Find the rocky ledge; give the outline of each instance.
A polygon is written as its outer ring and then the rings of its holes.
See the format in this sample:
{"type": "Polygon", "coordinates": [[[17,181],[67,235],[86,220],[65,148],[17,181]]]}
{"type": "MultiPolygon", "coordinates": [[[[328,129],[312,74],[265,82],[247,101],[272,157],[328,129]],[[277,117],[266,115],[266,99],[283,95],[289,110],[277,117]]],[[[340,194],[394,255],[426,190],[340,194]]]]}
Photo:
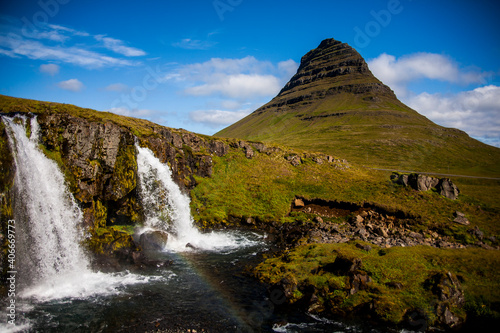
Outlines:
{"type": "MultiPolygon", "coordinates": [[[[439,248],[466,248],[464,244],[454,242],[451,237],[446,235],[440,229],[420,231],[414,226],[421,225],[418,217],[408,215],[401,211],[389,211],[382,207],[368,203],[361,205],[342,202],[332,202],[321,200],[307,200],[303,198],[296,198],[292,204],[292,213],[304,213],[304,218],[288,223],[269,223],[261,226],[270,232],[270,237],[277,247],[286,250],[300,245],[318,243],[345,243],[357,240],[369,243],[384,248],[388,248],[396,246],[405,247],[423,245],[439,248]],[[326,220],[333,217],[337,219],[333,221],[326,220]]],[[[498,242],[495,237],[485,238],[483,233],[477,226],[467,231],[476,241],[474,246],[489,249],[499,249],[498,242]]],[[[467,225],[465,215],[459,212],[455,212],[450,215],[450,219],[455,223],[467,225]]],[[[371,246],[367,245],[365,249],[369,250],[371,246]]]]}

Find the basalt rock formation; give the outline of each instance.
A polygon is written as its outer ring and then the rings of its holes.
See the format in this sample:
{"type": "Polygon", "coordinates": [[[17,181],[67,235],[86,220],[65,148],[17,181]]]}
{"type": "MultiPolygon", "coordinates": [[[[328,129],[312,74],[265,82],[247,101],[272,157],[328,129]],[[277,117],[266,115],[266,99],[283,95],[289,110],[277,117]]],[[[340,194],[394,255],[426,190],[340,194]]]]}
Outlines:
{"type": "Polygon", "coordinates": [[[303,56],[297,72],[275,98],[246,117],[216,134],[218,136],[284,144],[291,147],[341,156],[352,162],[364,165],[405,170],[438,171],[457,171],[475,173],[480,169],[484,173],[499,174],[500,150],[472,139],[462,131],[437,125],[399,101],[391,89],[373,75],[361,55],[349,45],[333,39],[328,39],[321,42],[319,46],[303,56]]]}

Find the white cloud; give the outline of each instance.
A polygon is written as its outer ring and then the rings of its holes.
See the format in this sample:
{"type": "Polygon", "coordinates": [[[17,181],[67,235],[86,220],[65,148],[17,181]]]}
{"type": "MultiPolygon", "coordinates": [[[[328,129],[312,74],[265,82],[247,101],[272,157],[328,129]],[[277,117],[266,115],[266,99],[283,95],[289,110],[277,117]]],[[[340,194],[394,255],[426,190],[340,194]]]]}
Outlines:
{"type": "Polygon", "coordinates": [[[283,76],[289,79],[290,78],[296,73],[298,68],[298,65],[294,60],[291,59],[284,61],[278,63],[278,68],[281,72],[283,76]]]}
{"type": "MultiPolygon", "coordinates": [[[[0,33],[0,55],[7,56],[13,58],[26,58],[36,60],[55,61],[67,63],[88,68],[96,68],[120,66],[134,66],[140,64],[139,62],[112,56],[96,50],[95,39],[103,42],[97,46],[128,57],[133,57],[147,54],[144,51],[131,47],[125,45],[125,42],[102,35],[92,36],[85,32],[58,25],[48,24],[47,25],[29,28],[23,27],[21,22],[17,20],[7,20],[7,23],[3,24],[0,33]]],[[[5,21],[5,17],[0,17],[0,21],[5,21]]]]}
{"type": "Polygon", "coordinates": [[[41,64],[39,68],[40,72],[53,76],[59,73],[60,68],[61,67],[55,64],[41,64]]]}
{"type": "Polygon", "coordinates": [[[122,83],[114,83],[116,84],[111,84],[106,87],[105,89],[106,91],[123,92],[128,90],[129,88],[128,86],[122,83]]]}
{"type": "Polygon", "coordinates": [[[185,73],[190,73],[196,78],[205,78],[208,76],[215,74],[238,74],[242,73],[251,74],[263,74],[275,70],[275,68],[271,62],[267,61],[260,61],[251,55],[240,59],[222,58],[213,58],[208,61],[201,63],[190,64],[184,66],[182,72],[185,73]]]}
{"type": "Polygon", "coordinates": [[[190,88],[189,88],[184,91],[188,94],[198,96],[206,96],[219,93],[224,96],[232,98],[248,98],[253,97],[275,95],[280,91],[281,87],[280,80],[276,77],[271,75],[241,74],[236,74],[234,75],[224,75],[214,76],[208,83],[190,88]]]}
{"type": "Polygon", "coordinates": [[[124,42],[120,40],[103,36],[105,35],[96,35],[95,38],[97,40],[103,42],[104,47],[116,53],[121,54],[128,57],[134,57],[147,55],[145,51],[132,47],[126,46],[124,42]]]}
{"type": "Polygon", "coordinates": [[[30,59],[43,60],[55,60],[84,67],[93,68],[97,68],[113,66],[129,66],[136,65],[136,63],[126,60],[112,57],[84,49],[79,47],[49,46],[35,40],[25,39],[20,36],[6,35],[0,35],[0,53],[10,57],[16,57],[23,56],[30,59]]]}
{"type": "Polygon", "coordinates": [[[448,95],[424,93],[410,97],[407,102],[413,108],[430,119],[444,126],[449,127],[458,128],[465,131],[471,136],[494,145],[500,146],[500,86],[489,85],[453,95],[448,95]]]}
{"type": "Polygon", "coordinates": [[[421,79],[427,79],[443,81],[463,85],[474,84],[484,84],[490,73],[482,72],[476,69],[466,69],[460,68],[458,64],[448,57],[439,54],[427,53],[417,53],[403,56],[398,59],[395,56],[384,53],[376,58],[368,61],[369,68],[376,77],[393,89],[398,96],[402,97],[408,95],[407,86],[410,82],[421,79]]]}
{"type": "Polygon", "coordinates": [[[180,67],[175,74],[169,73],[168,78],[174,78],[179,82],[184,82],[188,87],[183,91],[187,94],[197,96],[206,96],[219,95],[236,99],[248,99],[260,97],[272,97],[277,94],[286,81],[292,76],[291,72],[296,70],[298,65],[292,60],[288,60],[274,65],[268,61],[260,61],[251,56],[239,59],[231,59],[213,58],[205,62],[186,65],[180,67]]]}
{"type": "Polygon", "coordinates": [[[70,28],[58,25],[50,24],[49,27],[55,30],[66,32],[67,32],[75,36],[87,37],[91,35],[86,32],[82,31],[78,31],[70,28]]]}
{"type": "Polygon", "coordinates": [[[77,79],[68,79],[70,80],[60,82],[58,83],[58,87],[60,87],[62,89],[71,91],[76,92],[81,91],[84,87],[83,83],[77,79]]]}
{"type": "Polygon", "coordinates": [[[217,110],[198,110],[190,112],[189,116],[191,120],[196,122],[205,124],[212,127],[217,127],[229,125],[241,119],[250,113],[250,110],[231,111],[217,110]]]}
{"type": "Polygon", "coordinates": [[[188,39],[183,39],[179,42],[174,43],[172,44],[174,47],[186,49],[191,50],[205,50],[209,49],[218,43],[210,41],[194,40],[187,38],[188,39]]]}

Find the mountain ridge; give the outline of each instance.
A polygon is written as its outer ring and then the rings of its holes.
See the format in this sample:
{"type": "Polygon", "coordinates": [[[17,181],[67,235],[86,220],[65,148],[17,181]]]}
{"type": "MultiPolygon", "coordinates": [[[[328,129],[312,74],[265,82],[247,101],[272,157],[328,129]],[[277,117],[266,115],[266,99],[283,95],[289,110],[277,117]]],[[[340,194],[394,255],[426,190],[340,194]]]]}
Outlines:
{"type": "Polygon", "coordinates": [[[246,117],[215,134],[217,136],[284,144],[290,147],[336,155],[356,163],[373,167],[400,169],[415,169],[438,172],[444,171],[463,172],[473,175],[500,175],[500,167],[496,166],[500,160],[500,149],[482,143],[469,137],[464,131],[439,126],[398,100],[393,91],[374,76],[359,53],[347,44],[333,39],[325,39],[320,45],[303,56],[297,72],[283,88],[276,97],[246,117]]]}

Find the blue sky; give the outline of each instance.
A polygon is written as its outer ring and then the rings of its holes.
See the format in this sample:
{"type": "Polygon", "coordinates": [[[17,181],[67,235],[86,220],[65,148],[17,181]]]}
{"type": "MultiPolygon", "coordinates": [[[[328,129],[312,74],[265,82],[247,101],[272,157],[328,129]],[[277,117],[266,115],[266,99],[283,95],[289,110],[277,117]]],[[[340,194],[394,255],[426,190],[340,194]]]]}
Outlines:
{"type": "Polygon", "coordinates": [[[61,0],[19,1],[0,4],[0,93],[11,96],[74,104],[85,107],[148,119],[166,126],[207,134],[212,134],[241,118],[272,99],[295,72],[302,56],[326,38],[333,38],[350,44],[366,59],[373,73],[392,88],[401,100],[440,125],[462,129],[481,141],[500,147],[500,19],[500,6],[497,1],[483,0],[468,1],[454,0],[309,1],[277,0],[272,1],[248,0],[125,1],[61,0]]]}

